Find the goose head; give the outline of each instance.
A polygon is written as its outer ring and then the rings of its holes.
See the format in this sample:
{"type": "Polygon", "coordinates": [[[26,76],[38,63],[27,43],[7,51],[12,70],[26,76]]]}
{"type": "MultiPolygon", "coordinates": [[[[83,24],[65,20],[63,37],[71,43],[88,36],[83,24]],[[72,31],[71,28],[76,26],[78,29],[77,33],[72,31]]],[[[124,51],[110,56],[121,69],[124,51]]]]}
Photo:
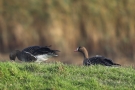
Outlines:
{"type": "Polygon", "coordinates": [[[79,46],[76,50],[73,51],[75,52],[79,52],[83,54],[84,58],[88,58],[88,52],[86,48],[84,47],[79,46]]]}

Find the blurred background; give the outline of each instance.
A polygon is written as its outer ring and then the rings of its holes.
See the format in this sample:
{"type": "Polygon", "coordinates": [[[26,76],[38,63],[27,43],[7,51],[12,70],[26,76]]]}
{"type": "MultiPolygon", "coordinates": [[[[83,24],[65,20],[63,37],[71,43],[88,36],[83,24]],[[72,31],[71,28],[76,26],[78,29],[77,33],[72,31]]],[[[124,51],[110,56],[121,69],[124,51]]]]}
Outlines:
{"type": "Polygon", "coordinates": [[[9,59],[8,54],[12,51],[16,49],[21,50],[29,46],[37,45],[44,46],[48,45],[52,45],[51,49],[57,49],[61,51],[58,58],[53,58],[47,61],[60,61],[64,63],[70,64],[81,65],[83,57],[80,53],[72,52],[79,46],[84,46],[87,48],[90,57],[96,55],[102,55],[109,58],[118,63],[129,66],[131,65],[135,65],[135,0],[22,0],[11,0],[13,1],[5,0],[0,0],[0,61],[8,61],[9,59]]]}

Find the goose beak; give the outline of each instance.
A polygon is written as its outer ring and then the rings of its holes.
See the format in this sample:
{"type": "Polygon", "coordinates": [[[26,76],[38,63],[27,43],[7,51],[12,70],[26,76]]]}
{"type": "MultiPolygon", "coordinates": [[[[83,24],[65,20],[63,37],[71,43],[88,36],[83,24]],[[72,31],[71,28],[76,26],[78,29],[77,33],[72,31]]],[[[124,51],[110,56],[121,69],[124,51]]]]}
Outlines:
{"type": "Polygon", "coordinates": [[[78,50],[74,50],[74,52],[78,52],[78,50]]]}

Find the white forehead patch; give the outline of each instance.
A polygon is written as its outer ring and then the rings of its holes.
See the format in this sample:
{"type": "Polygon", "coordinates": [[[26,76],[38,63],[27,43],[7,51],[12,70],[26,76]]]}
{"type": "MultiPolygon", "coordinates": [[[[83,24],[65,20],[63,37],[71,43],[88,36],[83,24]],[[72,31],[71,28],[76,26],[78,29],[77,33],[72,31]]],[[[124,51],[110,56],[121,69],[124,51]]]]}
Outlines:
{"type": "Polygon", "coordinates": [[[79,48],[79,46],[77,49],[78,52],[79,48]]]}

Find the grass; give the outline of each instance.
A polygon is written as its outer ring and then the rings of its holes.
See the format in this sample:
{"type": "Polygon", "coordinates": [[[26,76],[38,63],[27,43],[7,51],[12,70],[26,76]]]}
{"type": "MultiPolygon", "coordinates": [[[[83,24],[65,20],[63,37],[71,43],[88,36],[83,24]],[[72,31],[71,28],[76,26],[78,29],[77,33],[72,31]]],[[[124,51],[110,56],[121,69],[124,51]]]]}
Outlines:
{"type": "Polygon", "coordinates": [[[135,84],[134,86],[135,80],[135,70],[131,67],[113,67],[95,66],[88,66],[90,67],[83,66],[67,65],[60,63],[44,63],[40,64],[34,63],[22,63],[4,62],[0,62],[0,90],[115,90],[131,90],[135,89],[135,84]]]}

